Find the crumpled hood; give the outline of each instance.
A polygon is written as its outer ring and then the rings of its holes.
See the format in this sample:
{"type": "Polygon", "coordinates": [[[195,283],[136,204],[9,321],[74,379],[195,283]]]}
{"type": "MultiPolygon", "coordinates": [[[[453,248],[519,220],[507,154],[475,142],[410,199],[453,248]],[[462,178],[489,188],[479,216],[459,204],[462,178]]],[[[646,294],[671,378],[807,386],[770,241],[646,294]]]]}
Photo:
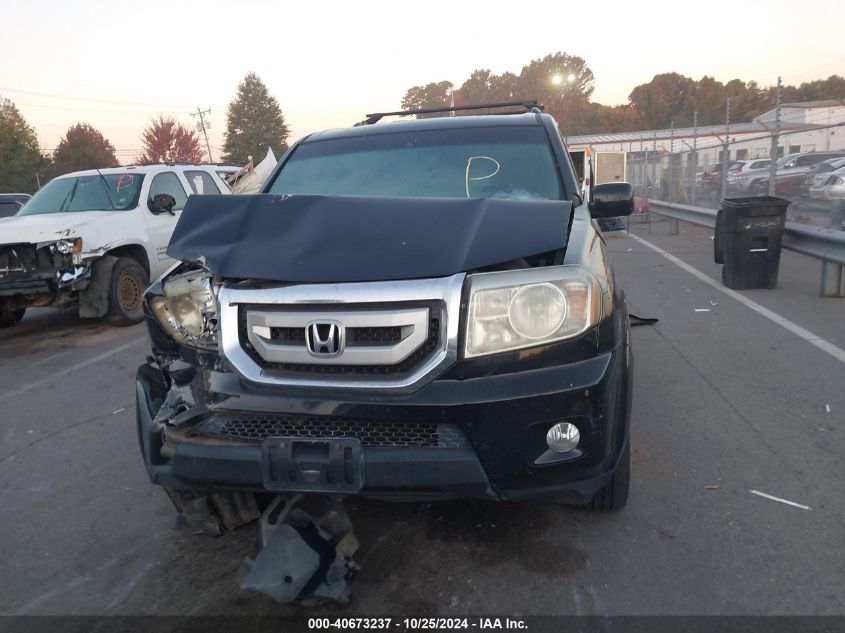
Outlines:
{"type": "Polygon", "coordinates": [[[83,228],[89,223],[119,212],[115,211],[86,211],[82,212],[52,213],[27,216],[14,216],[0,219],[0,244],[31,243],[38,243],[52,241],[64,238],[81,236],[83,228]]]}
{"type": "Polygon", "coordinates": [[[167,251],[172,258],[187,261],[202,261],[209,271],[222,277],[297,282],[340,282],[375,281],[447,276],[565,247],[572,209],[569,201],[524,201],[483,199],[390,198],[260,194],[253,195],[190,196],[176,227],[167,251]]]}

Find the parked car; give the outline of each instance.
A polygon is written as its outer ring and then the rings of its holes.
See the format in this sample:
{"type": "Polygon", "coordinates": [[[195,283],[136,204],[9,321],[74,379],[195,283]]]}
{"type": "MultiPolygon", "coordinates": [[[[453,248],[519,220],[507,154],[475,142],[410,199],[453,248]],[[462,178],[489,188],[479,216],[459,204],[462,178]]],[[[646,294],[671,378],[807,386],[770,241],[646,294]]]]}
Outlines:
{"type": "Polygon", "coordinates": [[[812,169],[808,171],[802,184],[799,190],[799,195],[804,195],[813,197],[810,192],[817,182],[819,187],[823,187],[829,178],[830,174],[845,166],[845,157],[839,158],[833,158],[814,165],[812,169]]]}
{"type": "Polygon", "coordinates": [[[594,219],[629,214],[633,208],[633,187],[623,182],[596,184],[586,203],[555,121],[535,107],[527,114],[427,118],[374,126],[375,114],[363,125],[317,133],[300,140],[285,154],[259,195],[189,199],[167,252],[182,263],[149,287],[143,300],[153,355],[137,373],[137,423],[142,455],[151,481],[166,488],[179,507],[191,499],[245,495],[254,503],[271,495],[299,492],[363,495],[393,500],[471,498],[500,500],[539,499],[613,511],[626,504],[630,473],[629,421],[632,392],[632,361],[627,307],[594,219]]]}
{"type": "Polygon", "coordinates": [[[762,158],[752,160],[744,161],[739,169],[731,169],[728,174],[727,187],[729,193],[740,194],[745,194],[754,188],[757,180],[768,176],[771,162],[770,158],[762,158]]]}
{"type": "Polygon", "coordinates": [[[809,192],[810,198],[825,200],[845,199],[845,163],[840,168],[833,172],[829,172],[822,174],[817,174],[816,178],[809,192]]]}
{"type": "MultiPolygon", "coordinates": [[[[789,197],[797,196],[807,174],[817,164],[832,158],[845,157],[845,151],[825,151],[823,152],[813,152],[798,154],[779,160],[775,180],[775,195],[789,197]]],[[[758,192],[764,192],[768,190],[768,177],[759,180],[756,186],[758,192]]]]}
{"type": "MultiPolygon", "coordinates": [[[[701,178],[696,180],[703,188],[714,188],[721,187],[721,179],[723,163],[719,162],[709,167],[701,174],[701,178]]],[[[728,179],[733,170],[738,170],[732,172],[736,174],[746,162],[733,160],[728,162],[728,179]]]]}
{"type": "Polygon", "coordinates": [[[0,326],[9,326],[19,321],[28,307],[39,306],[65,307],[77,304],[81,317],[109,317],[115,324],[129,324],[143,320],[142,293],[149,283],[174,263],[166,254],[167,243],[188,196],[199,188],[205,193],[230,192],[217,173],[218,166],[194,165],[154,165],[141,167],[122,167],[72,173],[54,179],[40,189],[16,216],[0,220],[0,326]]]}
{"type": "Polygon", "coordinates": [[[17,193],[0,193],[0,218],[14,216],[31,197],[29,194],[17,193]]]}

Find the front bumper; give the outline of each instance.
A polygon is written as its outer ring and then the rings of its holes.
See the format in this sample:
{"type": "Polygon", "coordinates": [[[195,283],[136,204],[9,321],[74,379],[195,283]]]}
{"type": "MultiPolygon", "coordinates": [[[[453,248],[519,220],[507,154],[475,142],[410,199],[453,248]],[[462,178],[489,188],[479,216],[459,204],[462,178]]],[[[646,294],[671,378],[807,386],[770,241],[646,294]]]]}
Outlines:
{"type": "MultiPolygon", "coordinates": [[[[363,476],[359,494],[386,499],[441,499],[454,498],[519,499],[538,498],[568,503],[585,503],[608,481],[627,441],[631,401],[631,359],[626,331],[623,341],[612,350],[592,357],[549,367],[537,367],[517,372],[472,375],[459,365],[414,393],[392,396],[323,390],[298,393],[285,388],[260,388],[243,383],[233,372],[203,370],[209,404],[195,405],[179,415],[175,424],[157,413],[172,383],[169,371],[152,362],[139,368],[136,385],[138,434],[146,468],[152,482],[170,488],[204,491],[237,490],[279,492],[267,484],[260,441],[208,436],[199,431],[218,417],[246,412],[266,415],[301,415],[324,420],[343,419],[367,420],[369,424],[418,424],[434,422],[458,428],[467,441],[462,446],[363,446],[360,455],[363,476]],[[573,421],[582,432],[579,448],[554,460],[535,463],[547,450],[544,438],[549,427],[559,421],[573,421]]],[[[286,491],[301,491],[292,485],[286,491]]]]}

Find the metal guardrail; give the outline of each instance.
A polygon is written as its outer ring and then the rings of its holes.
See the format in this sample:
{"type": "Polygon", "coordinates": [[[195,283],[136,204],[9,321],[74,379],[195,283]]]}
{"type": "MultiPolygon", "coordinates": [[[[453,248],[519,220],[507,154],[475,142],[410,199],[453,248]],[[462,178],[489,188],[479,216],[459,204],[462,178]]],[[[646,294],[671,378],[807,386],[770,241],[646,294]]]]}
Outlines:
{"type": "MultiPolygon", "coordinates": [[[[845,231],[828,228],[810,226],[793,222],[786,222],[782,245],[785,249],[818,259],[822,262],[821,296],[841,296],[842,267],[845,266],[845,231]]],[[[649,211],[678,220],[715,229],[717,211],[712,209],[658,200],[649,199],[649,211]]]]}

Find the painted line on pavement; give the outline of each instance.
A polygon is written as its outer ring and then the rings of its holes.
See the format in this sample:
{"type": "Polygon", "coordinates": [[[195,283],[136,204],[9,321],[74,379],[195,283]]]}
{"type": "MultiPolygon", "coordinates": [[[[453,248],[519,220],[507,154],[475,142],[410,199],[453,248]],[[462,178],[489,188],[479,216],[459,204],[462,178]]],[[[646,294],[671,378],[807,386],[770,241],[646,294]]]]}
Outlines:
{"type": "Polygon", "coordinates": [[[726,287],[706,274],[666,251],[636,235],[630,233],[630,237],[636,240],[676,265],[717,290],[730,297],[778,325],[782,327],[841,362],[845,364],[845,351],[819,336],[784,317],[735,291],[726,287]]]}
{"type": "Polygon", "coordinates": [[[750,493],[764,498],[778,502],[801,509],[810,511],[812,509],[808,506],[791,501],[778,497],[760,491],[754,490],[749,490],[750,493]]]}
{"type": "Polygon", "coordinates": [[[34,389],[50,382],[62,376],[72,373],[103,360],[108,357],[136,346],[142,343],[148,343],[147,338],[143,337],[86,360],[64,369],[49,376],[30,383],[17,389],[0,394],[0,402],[7,399],[34,389]]]}

